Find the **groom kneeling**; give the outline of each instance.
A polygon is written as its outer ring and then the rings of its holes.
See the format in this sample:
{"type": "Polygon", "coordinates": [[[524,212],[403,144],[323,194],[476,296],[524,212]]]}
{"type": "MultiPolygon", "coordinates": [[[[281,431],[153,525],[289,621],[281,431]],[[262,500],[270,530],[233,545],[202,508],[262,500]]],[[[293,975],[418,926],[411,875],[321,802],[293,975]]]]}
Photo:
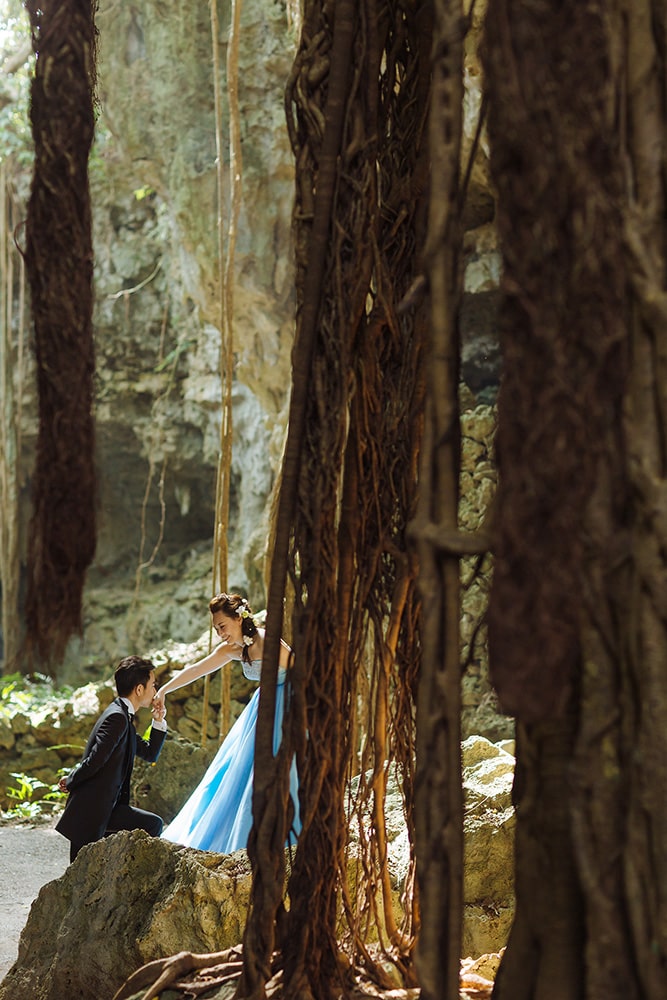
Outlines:
{"type": "Polygon", "coordinates": [[[164,706],[152,704],[157,691],[154,668],[151,661],[132,655],[120,661],[114,676],[118,696],[102,714],[93,728],[81,761],[59,784],[61,789],[70,793],[63,815],[56,825],[56,830],[70,841],[70,863],[84,845],[99,840],[108,834],[122,830],[142,829],[154,836],[160,836],[163,824],[161,816],[130,806],[130,784],[135,754],[152,763],[158,759],[167,731],[164,706]],[[149,740],[144,739],[135,732],[134,717],[139,708],[152,706],[153,720],[149,740]]]}

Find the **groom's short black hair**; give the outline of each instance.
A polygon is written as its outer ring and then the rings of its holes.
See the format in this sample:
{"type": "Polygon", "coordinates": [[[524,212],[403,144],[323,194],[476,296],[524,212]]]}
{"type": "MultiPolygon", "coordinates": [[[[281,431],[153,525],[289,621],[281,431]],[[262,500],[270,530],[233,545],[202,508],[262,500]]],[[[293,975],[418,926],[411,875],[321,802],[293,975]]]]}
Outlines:
{"type": "Polygon", "coordinates": [[[136,655],[131,655],[122,659],[116,669],[114,676],[118,696],[127,697],[140,684],[147,685],[150,675],[154,670],[154,665],[150,660],[142,658],[136,655]]]}

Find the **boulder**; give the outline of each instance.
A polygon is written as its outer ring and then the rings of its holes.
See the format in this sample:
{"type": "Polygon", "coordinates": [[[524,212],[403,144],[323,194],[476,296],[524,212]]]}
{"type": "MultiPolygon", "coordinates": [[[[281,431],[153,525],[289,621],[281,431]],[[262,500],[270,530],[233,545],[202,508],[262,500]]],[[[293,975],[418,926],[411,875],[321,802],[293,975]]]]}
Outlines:
{"type": "Polygon", "coordinates": [[[464,899],[463,954],[475,957],[500,950],[506,943],[514,912],[514,847],[515,817],[511,797],[514,769],[514,758],[508,750],[480,736],[471,736],[462,743],[463,782],[465,807],[464,824],[464,899]]]}
{"type": "Polygon", "coordinates": [[[206,747],[193,743],[170,734],[165,742],[158,761],[154,764],[150,764],[136,757],[133,775],[134,805],[158,813],[166,823],[171,821],[183,805],[201,779],[217,749],[217,743],[209,742],[206,747]]]}
{"type": "MultiPolygon", "coordinates": [[[[509,740],[497,745],[482,736],[471,736],[462,743],[462,766],[464,797],[464,872],[463,955],[477,957],[489,953],[496,953],[506,944],[514,912],[514,841],[515,819],[511,796],[514,771],[513,743],[509,740]]],[[[393,905],[397,913],[410,869],[410,843],[405,823],[403,799],[392,772],[389,779],[385,803],[385,816],[388,838],[387,861],[391,882],[393,905]]],[[[367,828],[372,824],[369,813],[364,821],[367,828]]],[[[357,836],[353,828],[350,839],[356,844],[357,836]]],[[[357,780],[352,782],[352,795],[356,794],[357,780]]]]}
{"type": "Polygon", "coordinates": [[[0,985],[0,1000],[87,1000],[112,996],[131,974],[145,962],[181,951],[208,952],[224,949],[240,941],[248,904],[251,876],[246,852],[224,855],[186,849],[135,831],[119,833],[84,848],[62,877],[44,885],[35,901],[20,939],[17,959],[0,985]]]}
{"type": "MultiPolygon", "coordinates": [[[[184,848],[137,831],[119,833],[84,848],[62,877],[44,886],[34,902],[20,940],[18,958],[0,986],[0,1000],[88,1000],[112,996],[129,975],[144,963],[184,951],[203,953],[232,947],[241,941],[249,902],[251,874],[246,851],[223,855],[184,848]]],[[[506,942],[513,913],[513,859],[514,815],[511,802],[514,759],[508,750],[481,737],[471,737],[462,744],[465,801],[463,954],[474,956],[499,952],[506,942]]],[[[168,742],[156,767],[148,766],[138,776],[138,803],[160,812],[169,820],[205,767],[211,751],[175,740],[168,742]]],[[[386,810],[393,903],[398,908],[410,862],[409,842],[403,816],[402,796],[395,784],[387,790],[386,810]]],[[[352,873],[356,864],[353,844],[350,863],[352,873]]]]}

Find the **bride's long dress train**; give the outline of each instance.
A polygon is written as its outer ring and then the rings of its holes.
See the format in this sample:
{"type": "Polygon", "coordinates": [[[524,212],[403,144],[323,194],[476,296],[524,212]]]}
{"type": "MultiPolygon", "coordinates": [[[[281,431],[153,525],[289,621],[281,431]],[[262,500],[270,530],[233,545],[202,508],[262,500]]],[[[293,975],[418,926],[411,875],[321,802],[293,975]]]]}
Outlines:
{"type": "MultiPolygon", "coordinates": [[[[259,695],[257,688],[248,704],[230,730],[198,786],[173,820],[162,832],[162,837],[175,843],[204,850],[226,853],[246,848],[252,823],[252,791],[254,767],[254,751],[259,695]]],[[[276,693],[276,704],[273,749],[275,755],[281,742],[285,697],[284,671],[280,670],[276,693]]],[[[294,844],[300,828],[297,772],[294,760],[290,772],[290,788],[295,814],[288,841],[294,844]]]]}

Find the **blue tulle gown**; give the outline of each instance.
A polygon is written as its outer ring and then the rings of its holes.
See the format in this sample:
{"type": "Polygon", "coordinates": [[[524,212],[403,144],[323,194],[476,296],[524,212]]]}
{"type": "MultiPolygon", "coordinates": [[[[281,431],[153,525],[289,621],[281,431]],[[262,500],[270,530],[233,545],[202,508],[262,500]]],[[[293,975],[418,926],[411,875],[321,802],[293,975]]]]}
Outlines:
{"type": "MultiPolygon", "coordinates": [[[[252,822],[252,792],[254,765],[254,751],[259,695],[257,688],[248,704],[227,735],[201,781],[175,818],[162,832],[162,837],[176,843],[204,850],[226,853],[246,848],[252,822]]],[[[285,669],[279,669],[277,689],[273,749],[275,755],[281,742],[285,695],[285,669]]],[[[300,829],[296,764],[293,760],[290,773],[290,788],[295,814],[289,842],[294,843],[300,829]]],[[[243,673],[248,679],[258,681],[261,673],[261,661],[253,661],[248,664],[242,661],[243,673]]]]}

